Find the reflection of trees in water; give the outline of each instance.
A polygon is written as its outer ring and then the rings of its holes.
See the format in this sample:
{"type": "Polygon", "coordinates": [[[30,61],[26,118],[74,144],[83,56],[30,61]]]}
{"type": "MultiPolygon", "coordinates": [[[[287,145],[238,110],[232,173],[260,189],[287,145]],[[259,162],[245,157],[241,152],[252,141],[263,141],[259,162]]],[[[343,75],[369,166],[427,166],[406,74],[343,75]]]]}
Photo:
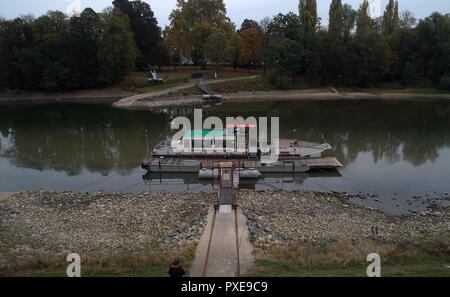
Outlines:
{"type": "Polygon", "coordinates": [[[4,131],[11,126],[13,137],[13,146],[1,154],[17,166],[41,170],[52,169],[65,172],[70,175],[78,175],[84,167],[93,172],[99,172],[106,175],[114,169],[124,174],[138,167],[146,151],[145,129],[148,129],[149,146],[155,145],[161,139],[161,135],[166,135],[168,127],[168,115],[164,113],[152,112],[127,112],[101,106],[75,106],[59,105],[61,106],[24,108],[3,111],[0,120],[1,133],[5,136],[4,131]]]}
{"type": "Polygon", "coordinates": [[[439,148],[450,147],[450,102],[446,101],[423,102],[417,101],[344,100],[336,101],[258,102],[256,115],[251,109],[252,104],[233,109],[231,105],[225,105],[219,108],[223,114],[238,113],[245,117],[252,115],[263,116],[280,116],[280,137],[296,138],[309,141],[322,142],[322,132],[325,140],[333,146],[333,150],[325,154],[335,156],[345,164],[349,164],[355,161],[359,153],[368,152],[372,154],[374,162],[384,159],[391,164],[403,159],[416,166],[428,161],[435,161],[438,157],[439,148]],[[295,127],[296,133],[292,132],[295,127]]]}
{"type": "MultiPolygon", "coordinates": [[[[327,154],[335,156],[347,165],[354,162],[360,152],[370,152],[375,162],[383,159],[390,163],[404,159],[416,166],[437,159],[439,149],[450,146],[450,104],[443,101],[434,102],[388,101],[349,101],[319,101],[265,102],[238,104],[228,104],[204,110],[203,118],[214,115],[225,119],[226,116],[279,116],[281,137],[295,138],[317,142],[322,141],[322,133],[327,141],[334,146],[327,154]]],[[[0,132],[4,138],[11,134],[12,144],[11,148],[2,147],[1,154],[17,166],[41,170],[52,169],[65,172],[70,175],[78,175],[84,167],[92,172],[107,174],[114,170],[126,174],[138,166],[146,152],[145,128],[148,129],[149,146],[152,148],[170,133],[169,124],[172,118],[183,115],[192,118],[193,108],[184,108],[155,111],[125,111],[112,109],[106,106],[59,105],[9,109],[0,111],[0,132]]]]}

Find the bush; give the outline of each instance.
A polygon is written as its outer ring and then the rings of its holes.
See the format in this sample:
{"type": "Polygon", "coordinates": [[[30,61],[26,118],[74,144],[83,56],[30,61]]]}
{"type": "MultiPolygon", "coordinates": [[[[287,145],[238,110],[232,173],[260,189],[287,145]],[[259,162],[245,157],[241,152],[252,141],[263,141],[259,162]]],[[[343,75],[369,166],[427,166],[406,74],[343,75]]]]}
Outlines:
{"type": "Polygon", "coordinates": [[[442,77],[441,77],[439,85],[439,88],[445,90],[450,91],[450,77],[446,75],[442,77]]]}
{"type": "Polygon", "coordinates": [[[198,78],[203,78],[204,74],[201,72],[196,72],[191,74],[191,78],[195,79],[198,78]]]}
{"type": "Polygon", "coordinates": [[[285,72],[279,71],[273,71],[269,73],[268,78],[268,79],[272,85],[276,88],[281,89],[288,89],[292,87],[294,82],[294,76],[290,74],[285,72]]]}

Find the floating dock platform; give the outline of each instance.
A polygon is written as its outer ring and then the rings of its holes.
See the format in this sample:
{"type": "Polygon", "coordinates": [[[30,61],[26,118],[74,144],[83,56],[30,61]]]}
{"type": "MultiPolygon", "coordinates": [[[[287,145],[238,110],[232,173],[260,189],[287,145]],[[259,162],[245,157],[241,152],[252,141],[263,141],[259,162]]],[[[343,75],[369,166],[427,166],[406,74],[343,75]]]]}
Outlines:
{"type": "Polygon", "coordinates": [[[216,162],[233,162],[243,169],[248,168],[246,169],[252,168],[256,169],[262,173],[296,173],[305,172],[314,169],[336,169],[344,166],[335,158],[331,157],[305,158],[303,159],[284,159],[272,164],[263,164],[258,160],[236,159],[216,159],[218,160],[189,159],[173,157],[149,157],[142,162],[142,168],[151,172],[164,173],[197,173],[202,169],[210,169],[214,167],[216,162]]]}

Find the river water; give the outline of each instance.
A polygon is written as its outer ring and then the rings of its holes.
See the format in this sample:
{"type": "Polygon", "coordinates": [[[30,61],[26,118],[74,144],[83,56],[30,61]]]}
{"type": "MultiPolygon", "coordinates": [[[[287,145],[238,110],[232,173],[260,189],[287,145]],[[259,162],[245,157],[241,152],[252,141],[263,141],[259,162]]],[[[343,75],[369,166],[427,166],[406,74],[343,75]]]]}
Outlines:
{"type": "MultiPolygon", "coordinates": [[[[228,104],[203,107],[203,117],[217,116],[223,119],[228,116],[280,117],[280,137],[320,142],[324,139],[334,147],[324,156],[335,156],[345,167],[335,172],[321,172],[265,176],[256,182],[245,182],[241,187],[259,190],[298,190],[343,191],[354,194],[360,193],[374,195],[366,199],[352,198],[351,202],[377,208],[389,214],[403,214],[413,210],[422,210],[431,203],[450,205],[450,100],[306,100],[302,101],[289,101],[228,104]]],[[[121,192],[158,191],[213,191],[212,185],[206,181],[199,181],[195,175],[185,174],[148,174],[139,166],[149,146],[150,151],[157,143],[176,132],[170,129],[170,122],[174,117],[183,115],[193,119],[193,108],[174,108],[149,111],[130,111],[113,109],[108,104],[90,105],[57,104],[21,107],[1,107],[0,112],[0,192],[46,189],[56,190],[121,192]]]]}

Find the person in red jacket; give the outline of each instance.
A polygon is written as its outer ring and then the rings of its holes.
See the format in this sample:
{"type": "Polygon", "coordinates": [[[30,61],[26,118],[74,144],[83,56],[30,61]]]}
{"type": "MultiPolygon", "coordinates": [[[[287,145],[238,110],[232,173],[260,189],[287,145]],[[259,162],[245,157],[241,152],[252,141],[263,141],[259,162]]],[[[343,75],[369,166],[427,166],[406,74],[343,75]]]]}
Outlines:
{"type": "Polygon", "coordinates": [[[183,268],[179,263],[179,261],[177,258],[172,264],[169,269],[168,274],[169,272],[170,277],[181,277],[186,274],[183,268]]]}

